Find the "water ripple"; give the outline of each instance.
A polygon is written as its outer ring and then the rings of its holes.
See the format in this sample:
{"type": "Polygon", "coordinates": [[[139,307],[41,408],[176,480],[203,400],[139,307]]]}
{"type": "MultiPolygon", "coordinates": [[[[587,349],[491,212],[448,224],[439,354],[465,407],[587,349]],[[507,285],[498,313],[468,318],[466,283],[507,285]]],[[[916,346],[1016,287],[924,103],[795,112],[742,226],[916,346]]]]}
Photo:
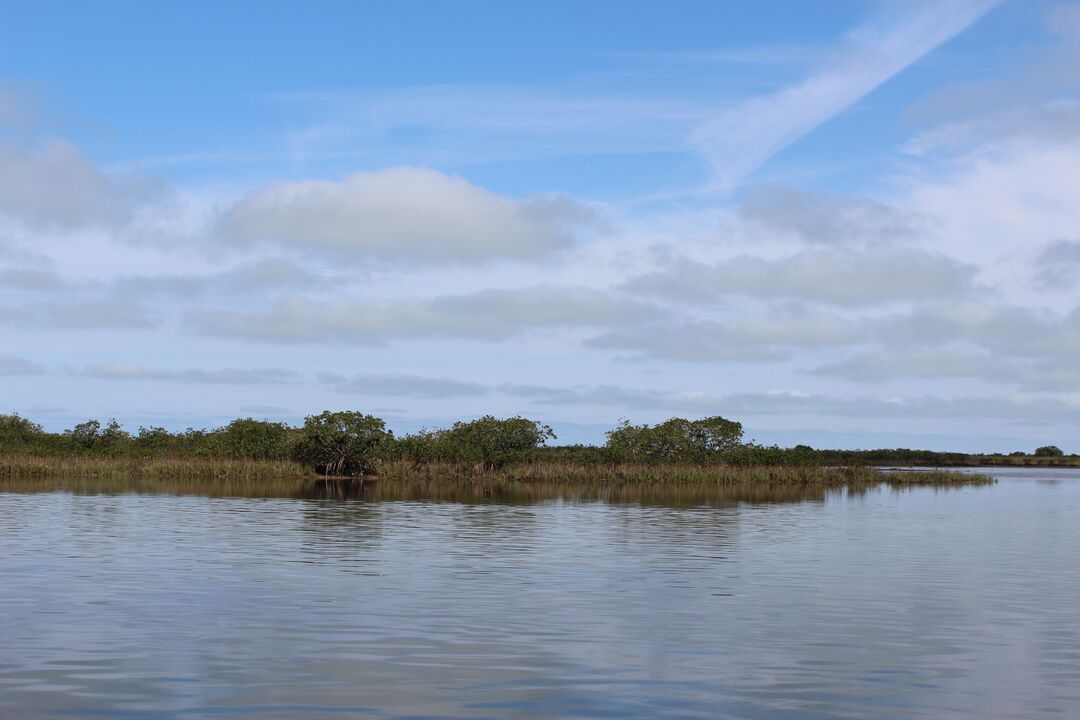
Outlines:
{"type": "Polygon", "coordinates": [[[1069,717],[1080,709],[1080,572],[1080,473],[1006,470],[997,486],[938,492],[930,488],[828,494],[822,501],[687,508],[556,501],[522,505],[219,498],[136,495],[0,494],[0,717],[214,718],[395,717],[887,718],[1069,717]]]}

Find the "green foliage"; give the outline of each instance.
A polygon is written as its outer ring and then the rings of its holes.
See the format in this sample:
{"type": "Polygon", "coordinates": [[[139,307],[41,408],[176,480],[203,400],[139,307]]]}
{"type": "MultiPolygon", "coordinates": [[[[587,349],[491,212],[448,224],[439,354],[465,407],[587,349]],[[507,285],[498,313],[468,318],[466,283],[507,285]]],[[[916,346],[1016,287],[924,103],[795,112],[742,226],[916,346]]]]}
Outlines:
{"type": "Polygon", "coordinates": [[[425,429],[396,439],[389,453],[392,457],[409,461],[420,464],[433,462],[445,459],[449,454],[447,446],[442,441],[444,431],[433,431],[425,429]]]}
{"type": "Polygon", "coordinates": [[[688,462],[699,463],[717,460],[741,446],[743,432],[741,424],[718,416],[693,421],[675,417],[655,426],[633,425],[624,418],[617,428],[608,432],[606,446],[616,458],[627,461],[648,462],[688,462]]]}
{"type": "Polygon", "coordinates": [[[501,419],[489,415],[469,422],[456,422],[451,428],[433,431],[425,430],[398,440],[394,449],[394,455],[418,463],[439,461],[481,464],[487,469],[495,469],[509,462],[530,459],[535,451],[556,436],[550,427],[539,422],[521,417],[501,419]]]}
{"type": "Polygon", "coordinates": [[[78,452],[93,452],[110,456],[120,456],[132,442],[132,436],[124,430],[116,420],[112,419],[103,428],[99,420],[91,420],[78,424],[71,429],[64,432],[64,436],[70,445],[78,452]]]}
{"type": "Polygon", "coordinates": [[[328,475],[372,474],[380,461],[399,460],[398,465],[420,471],[419,464],[456,463],[471,472],[538,463],[570,463],[581,466],[640,464],[851,467],[863,465],[927,466],[939,467],[981,465],[1080,465],[1055,445],[1038,448],[1033,456],[1021,452],[975,455],[901,448],[865,450],[818,450],[802,444],[788,449],[742,441],[742,425],[718,416],[692,421],[675,417],[655,426],[631,424],[624,420],[607,435],[607,443],[600,447],[589,445],[547,446],[556,435],[548,425],[521,417],[498,419],[490,415],[443,429],[422,431],[396,439],[380,419],[360,413],[324,413],[307,418],[303,428],[249,418],[238,419],[216,430],[191,429],[176,433],[160,427],[142,427],[133,437],[115,421],[88,420],[60,433],[46,432],[42,427],[18,415],[0,415],[0,454],[79,459],[182,460],[245,462],[297,461],[328,475]]]}
{"type": "Polygon", "coordinates": [[[272,460],[288,459],[291,455],[295,432],[286,424],[245,418],[236,420],[210,434],[204,441],[208,453],[214,456],[233,459],[272,460]]]}
{"type": "Polygon", "coordinates": [[[523,459],[532,451],[545,444],[547,440],[557,438],[551,428],[539,422],[520,417],[501,419],[488,415],[469,422],[457,422],[448,430],[443,432],[440,439],[451,455],[450,460],[483,463],[486,468],[497,468],[511,461],[523,459]]]}
{"type": "Polygon", "coordinates": [[[334,412],[326,411],[318,415],[307,416],[293,450],[294,459],[324,475],[341,476],[359,476],[375,473],[375,461],[382,447],[393,442],[393,433],[386,430],[384,420],[358,412],[334,412]]]}
{"type": "Polygon", "coordinates": [[[6,415],[0,414],[0,450],[7,452],[27,451],[34,449],[46,439],[47,435],[41,426],[16,414],[12,415],[6,415]]]}
{"type": "Polygon", "coordinates": [[[90,450],[98,447],[100,443],[101,429],[101,423],[96,420],[90,420],[76,425],[71,429],[64,431],[64,434],[76,448],[84,450],[90,450]]]}
{"type": "Polygon", "coordinates": [[[163,427],[140,427],[139,432],[133,437],[133,445],[139,455],[145,457],[160,457],[165,455],[175,446],[175,436],[163,427]]]}

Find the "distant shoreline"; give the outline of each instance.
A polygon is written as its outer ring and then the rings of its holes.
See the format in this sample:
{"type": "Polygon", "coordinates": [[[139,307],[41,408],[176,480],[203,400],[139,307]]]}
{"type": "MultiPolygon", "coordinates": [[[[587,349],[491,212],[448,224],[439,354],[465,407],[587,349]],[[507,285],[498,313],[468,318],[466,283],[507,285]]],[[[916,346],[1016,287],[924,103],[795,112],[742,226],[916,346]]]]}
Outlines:
{"type": "Polygon", "coordinates": [[[0,491],[26,492],[55,483],[72,483],[92,492],[94,488],[121,491],[130,484],[140,489],[197,493],[282,496],[326,490],[345,490],[375,486],[388,490],[412,490],[416,495],[466,489],[483,494],[533,488],[547,488],[553,496],[567,490],[596,492],[616,490],[692,491],[707,497],[710,491],[808,489],[873,486],[885,483],[898,486],[963,486],[993,483],[988,475],[929,469],[892,473],[868,465],[845,467],[813,465],[754,465],[663,463],[583,463],[537,460],[514,462],[495,468],[467,462],[416,463],[394,459],[378,463],[371,474],[348,477],[322,476],[292,461],[256,460],[149,458],[145,459],[13,454],[1,454],[0,459],[0,491]]]}

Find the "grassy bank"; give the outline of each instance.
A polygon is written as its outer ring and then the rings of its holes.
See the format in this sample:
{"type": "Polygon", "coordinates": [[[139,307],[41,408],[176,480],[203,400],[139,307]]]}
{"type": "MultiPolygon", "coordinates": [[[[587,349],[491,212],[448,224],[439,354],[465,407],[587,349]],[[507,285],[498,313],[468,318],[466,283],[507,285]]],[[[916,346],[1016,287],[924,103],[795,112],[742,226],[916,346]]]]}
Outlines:
{"type": "Polygon", "coordinates": [[[81,493],[112,493],[135,492],[251,497],[277,497],[360,496],[372,499],[533,500],[554,498],[649,502],[669,504],[702,504],[738,501],[789,501],[821,498],[826,491],[843,488],[856,492],[885,483],[895,487],[923,485],[958,487],[994,482],[988,476],[935,471],[885,473],[870,467],[776,466],[622,463],[605,464],[542,461],[513,463],[492,470],[476,463],[388,461],[380,463],[376,474],[358,478],[326,478],[290,461],[248,461],[204,459],[123,459],[21,455],[0,455],[0,492],[29,492],[59,490],[81,493]]]}

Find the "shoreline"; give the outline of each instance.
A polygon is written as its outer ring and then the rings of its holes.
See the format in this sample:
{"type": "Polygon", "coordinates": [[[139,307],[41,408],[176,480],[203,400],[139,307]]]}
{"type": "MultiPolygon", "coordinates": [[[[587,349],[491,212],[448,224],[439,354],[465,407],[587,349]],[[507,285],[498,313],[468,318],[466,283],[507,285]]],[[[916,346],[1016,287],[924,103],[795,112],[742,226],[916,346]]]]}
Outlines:
{"type": "Polygon", "coordinates": [[[204,486],[297,488],[344,487],[397,484],[497,486],[510,483],[553,486],[648,487],[679,486],[715,487],[748,486],[835,487],[885,482],[896,484],[974,485],[992,481],[988,476],[931,467],[889,472],[899,466],[763,465],[664,463],[589,463],[547,460],[524,460],[489,469],[478,463],[437,461],[422,463],[400,460],[380,460],[374,473],[358,476],[322,476],[290,460],[234,460],[211,458],[114,458],[12,454],[0,456],[0,482],[47,480],[125,480],[197,483],[204,486]]]}

